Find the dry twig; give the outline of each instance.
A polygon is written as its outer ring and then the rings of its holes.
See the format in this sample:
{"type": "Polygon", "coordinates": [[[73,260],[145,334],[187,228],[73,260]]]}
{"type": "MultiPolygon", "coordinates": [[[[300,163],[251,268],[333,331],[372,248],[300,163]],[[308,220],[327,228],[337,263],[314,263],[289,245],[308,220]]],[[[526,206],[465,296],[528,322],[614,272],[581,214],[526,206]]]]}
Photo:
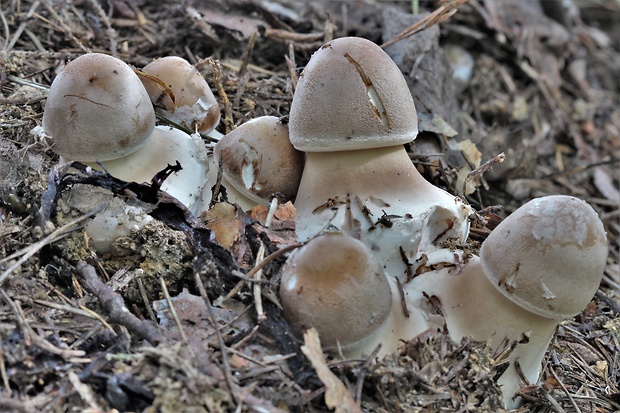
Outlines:
{"type": "Polygon", "coordinates": [[[469,0],[454,0],[440,6],[433,12],[413,25],[404,30],[389,41],[382,44],[381,47],[385,48],[433,26],[434,25],[446,20],[456,13],[457,7],[467,2],[469,0]]]}
{"type": "Polygon", "coordinates": [[[101,305],[107,312],[111,321],[125,326],[128,330],[133,332],[153,345],[157,345],[160,341],[161,335],[156,326],[149,321],[144,321],[139,319],[129,311],[124,302],[123,298],[110,287],[101,281],[97,275],[94,267],[80,260],[76,266],[76,269],[85,282],[86,289],[97,297],[101,305]]]}

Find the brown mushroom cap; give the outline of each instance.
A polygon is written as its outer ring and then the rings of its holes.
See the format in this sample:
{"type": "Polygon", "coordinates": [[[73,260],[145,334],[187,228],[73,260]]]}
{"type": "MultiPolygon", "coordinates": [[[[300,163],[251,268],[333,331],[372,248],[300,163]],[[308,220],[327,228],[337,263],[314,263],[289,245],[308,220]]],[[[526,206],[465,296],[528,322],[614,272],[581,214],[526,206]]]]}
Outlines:
{"type": "Polygon", "coordinates": [[[371,337],[386,321],[390,315],[392,304],[390,285],[380,266],[369,249],[361,242],[343,233],[337,232],[324,232],[311,240],[291,255],[283,269],[280,293],[285,316],[297,332],[301,333],[312,326],[317,329],[325,349],[348,348],[358,345],[371,337]]]}
{"type": "Polygon", "coordinates": [[[496,227],[482,245],[480,253],[482,268],[489,279],[506,297],[522,307],[544,317],[563,319],[572,317],[584,309],[595,294],[603,274],[608,252],[605,230],[596,212],[585,202],[574,197],[557,195],[538,198],[523,205],[496,227]]]}
{"type": "Polygon", "coordinates": [[[207,133],[216,127],[220,120],[220,108],[207,82],[197,69],[186,60],[177,56],[167,56],[155,60],[144,67],[143,71],[158,78],[167,84],[175,97],[175,102],[170,97],[157,82],[145,77],[141,78],[153,103],[163,104],[171,115],[173,120],[182,124],[186,127],[192,129],[197,125],[199,132],[207,133]]]}
{"type": "Polygon", "coordinates": [[[364,38],[344,37],[327,43],[314,53],[299,80],[290,111],[290,140],[298,150],[309,152],[335,151],[372,148],[404,144],[414,140],[418,131],[416,110],[407,84],[398,67],[379,46],[364,38]]]}
{"type": "Polygon", "coordinates": [[[53,145],[52,150],[70,160],[90,161],[115,159],[129,154],[140,148],[151,134],[155,125],[155,116],[150,99],[139,78],[129,66],[119,59],[99,53],[89,53],[81,56],[70,62],[66,66],[54,80],[50,88],[43,116],[43,128],[53,145]]]}
{"type": "Polygon", "coordinates": [[[265,204],[269,202],[270,196],[276,193],[281,193],[287,201],[295,198],[303,170],[304,162],[304,155],[293,147],[289,140],[288,127],[281,122],[279,118],[272,116],[263,116],[251,120],[241,125],[218,141],[215,147],[215,158],[222,161],[223,176],[239,191],[256,202],[265,204]]]}

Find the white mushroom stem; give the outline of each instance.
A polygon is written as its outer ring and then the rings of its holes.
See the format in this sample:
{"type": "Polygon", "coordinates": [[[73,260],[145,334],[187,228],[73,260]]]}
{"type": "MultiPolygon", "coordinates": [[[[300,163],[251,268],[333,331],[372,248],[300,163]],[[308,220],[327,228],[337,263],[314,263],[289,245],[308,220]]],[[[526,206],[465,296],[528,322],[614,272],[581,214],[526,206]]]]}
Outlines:
{"type": "MultiPolygon", "coordinates": [[[[188,135],[182,131],[164,126],[156,126],[144,147],[122,158],[101,162],[109,173],[119,179],[141,183],[150,183],[152,178],[169,164],[174,166],[178,160],[183,169],[173,174],[165,180],[161,187],[162,190],[167,192],[188,207],[194,213],[198,212],[203,191],[207,183],[208,166],[206,148],[202,140],[198,137],[188,135]]],[[[100,169],[99,165],[95,163],[87,163],[93,168],[100,169]]]]}
{"type": "Polygon", "coordinates": [[[82,214],[92,210],[97,207],[105,206],[92,220],[87,223],[85,230],[90,247],[100,254],[104,254],[110,252],[112,245],[118,238],[126,236],[141,229],[154,219],[148,214],[155,208],[153,206],[142,202],[134,198],[126,198],[114,196],[111,192],[99,187],[82,184],[73,185],[68,192],[64,193],[59,201],[59,214],[63,214],[68,211],[75,210],[82,214]]]}
{"type": "Polygon", "coordinates": [[[415,269],[416,262],[423,253],[440,248],[440,244],[449,239],[464,241],[469,229],[468,217],[473,210],[458,198],[432,185],[423,178],[412,163],[402,145],[381,148],[365,149],[342,152],[308,152],[295,206],[297,210],[296,231],[301,241],[307,240],[328,226],[332,225],[360,240],[372,250],[388,275],[398,277],[404,283],[407,270],[415,269]],[[401,253],[402,249],[410,266],[405,261],[401,253]]]}
{"type": "Polygon", "coordinates": [[[520,398],[513,398],[523,383],[519,376],[514,361],[518,362],[523,373],[529,382],[534,384],[538,382],[542,361],[555,330],[560,321],[540,316],[526,310],[506,298],[487,278],[483,271],[478,257],[474,255],[460,271],[455,268],[445,268],[441,270],[425,273],[417,277],[407,286],[407,290],[423,291],[429,295],[438,299],[450,336],[454,341],[459,342],[465,337],[470,337],[476,340],[487,342],[492,348],[497,348],[505,338],[511,341],[519,342],[508,358],[510,365],[497,382],[502,388],[504,403],[507,408],[516,408],[520,403],[520,398]]]}
{"type": "Polygon", "coordinates": [[[391,310],[387,319],[381,327],[371,336],[363,342],[357,344],[357,346],[341,350],[341,355],[349,359],[359,358],[371,354],[379,345],[381,346],[376,355],[379,358],[395,353],[401,346],[435,325],[430,322],[426,314],[420,311],[415,302],[420,300],[421,296],[417,291],[406,291],[400,288],[396,279],[392,277],[387,277],[391,292],[391,310]]]}
{"type": "Polygon", "coordinates": [[[136,206],[132,206],[125,204],[118,198],[114,198],[103,211],[99,213],[86,225],[85,230],[89,238],[89,245],[96,251],[101,254],[109,252],[113,243],[119,238],[126,236],[141,229],[153,219],[153,218],[142,209],[136,206]]]}

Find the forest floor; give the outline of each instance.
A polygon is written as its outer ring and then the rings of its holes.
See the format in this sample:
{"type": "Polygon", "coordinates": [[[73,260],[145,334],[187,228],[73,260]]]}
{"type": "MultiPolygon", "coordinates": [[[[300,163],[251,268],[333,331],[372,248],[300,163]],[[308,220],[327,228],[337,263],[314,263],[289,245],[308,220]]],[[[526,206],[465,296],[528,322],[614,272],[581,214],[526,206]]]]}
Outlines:
{"type": "MultiPolygon", "coordinates": [[[[522,387],[523,404],[518,412],[620,412],[620,104],[620,2],[612,0],[584,1],[461,1],[455,14],[438,23],[427,17],[442,3],[423,0],[415,16],[408,1],[267,1],[235,0],[166,2],[119,0],[96,1],[2,0],[0,12],[0,412],[144,411],[179,412],[287,411],[324,412],[501,411],[500,393],[493,379],[497,372],[497,355],[480,342],[455,343],[442,334],[411,340],[399,353],[378,361],[325,359],[333,376],[311,364],[277,306],[279,272],[284,255],[264,265],[261,293],[266,319],[257,320],[255,309],[256,290],[244,274],[254,268],[257,250],[264,244],[268,254],[294,241],[291,205],[279,209],[279,225],[265,232],[263,208],[251,212],[191,217],[173,199],[161,203],[153,223],[124,240],[116,255],[96,255],[89,246],[83,230],[84,215],[74,216],[74,222],[61,221],[61,195],[79,185],[112,188],[115,181],[65,171],[49,146],[29,132],[40,124],[50,83],[68,61],[88,52],[110,53],[139,69],[161,56],[178,55],[196,65],[210,84],[223,110],[218,131],[225,134],[244,122],[262,115],[288,116],[296,80],[312,53],[328,39],[360,35],[382,45],[426,17],[427,29],[385,47],[406,76],[419,112],[421,134],[408,148],[414,163],[428,180],[454,194],[463,195],[475,209],[499,220],[535,196],[566,194],[586,200],[598,212],[609,237],[609,257],[601,285],[590,305],[579,316],[561,323],[549,349],[540,383],[522,387]],[[504,152],[506,160],[466,186],[462,180],[468,171],[504,152]],[[202,223],[223,226],[227,241],[212,242],[202,223]]],[[[470,234],[472,244],[484,240],[491,229],[478,223],[470,234]]],[[[323,361],[320,347],[305,350],[323,361]]]]}

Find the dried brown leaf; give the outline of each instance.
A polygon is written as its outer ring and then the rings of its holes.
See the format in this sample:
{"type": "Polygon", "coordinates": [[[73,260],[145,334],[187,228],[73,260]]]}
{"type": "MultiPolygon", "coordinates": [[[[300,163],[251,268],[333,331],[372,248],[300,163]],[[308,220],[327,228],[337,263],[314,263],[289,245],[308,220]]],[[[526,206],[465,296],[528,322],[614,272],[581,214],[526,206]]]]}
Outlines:
{"type": "Polygon", "coordinates": [[[304,333],[304,344],[301,348],[302,351],[310,361],[320,379],[326,387],[325,394],[325,402],[329,408],[335,409],[336,413],[361,413],[361,409],[355,402],[352,396],[346,387],[338,377],[330,370],[325,361],[322,350],[318,333],[313,327],[304,333]]]}

